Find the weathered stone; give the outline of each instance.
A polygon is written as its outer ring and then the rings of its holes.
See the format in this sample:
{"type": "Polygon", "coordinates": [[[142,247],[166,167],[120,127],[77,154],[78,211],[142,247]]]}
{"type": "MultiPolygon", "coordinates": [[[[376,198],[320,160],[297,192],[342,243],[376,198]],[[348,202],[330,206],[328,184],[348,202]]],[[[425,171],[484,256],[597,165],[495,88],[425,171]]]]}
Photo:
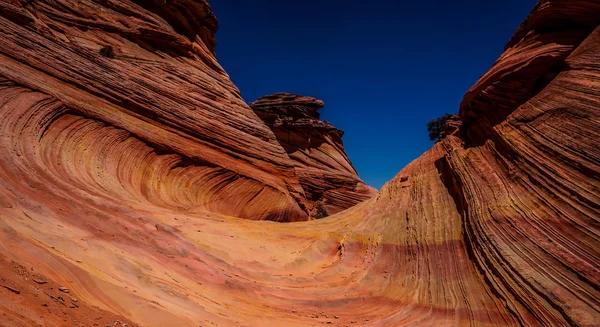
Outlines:
{"type": "MultiPolygon", "coordinates": [[[[82,313],[93,312],[96,324],[104,326],[118,319],[144,326],[248,325],[253,326],[304,326],[326,322],[324,311],[339,314],[338,325],[437,326],[600,326],[600,127],[600,2],[587,0],[542,0],[522,25],[492,68],[467,92],[456,117],[449,121],[438,143],[407,166],[373,198],[326,219],[308,222],[313,191],[303,187],[322,184],[321,180],[307,183],[275,133],[246,105],[213,54],[216,21],[206,2],[199,0],[134,1],[10,0],[0,2],[0,195],[0,207],[0,279],[33,291],[22,270],[9,276],[6,259],[32,266],[54,286],[66,282],[78,292],[80,310],[67,310],[64,298],[46,293],[56,303],[44,308],[32,294],[0,297],[2,315],[11,326],[62,326],[70,319],[88,318],[82,313]],[[98,53],[107,44],[113,48],[114,59],[98,53]],[[290,313],[290,307],[300,312],[320,312],[309,317],[290,313]],[[86,255],[85,265],[73,260],[86,255]],[[264,219],[296,223],[277,224],[264,219]]],[[[323,105],[318,100],[306,98],[292,120],[271,120],[274,128],[311,126],[332,139],[341,134],[308,109],[323,105]]]]}
{"type": "Polygon", "coordinates": [[[378,192],[361,181],[345,152],[342,141],[343,132],[327,122],[321,121],[318,111],[325,105],[322,101],[311,97],[294,95],[287,93],[279,93],[262,97],[249,105],[265,123],[270,127],[278,141],[286,151],[293,162],[305,195],[312,207],[310,211],[313,217],[320,218],[342,211],[374,196],[378,192]]]}

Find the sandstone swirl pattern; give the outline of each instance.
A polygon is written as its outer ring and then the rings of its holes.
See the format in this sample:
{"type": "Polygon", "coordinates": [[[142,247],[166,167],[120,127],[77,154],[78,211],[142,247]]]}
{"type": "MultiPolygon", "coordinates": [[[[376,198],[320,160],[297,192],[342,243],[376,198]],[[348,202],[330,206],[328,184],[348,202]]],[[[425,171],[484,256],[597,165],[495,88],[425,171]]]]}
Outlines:
{"type": "Polygon", "coordinates": [[[600,326],[600,61],[600,3],[588,0],[542,0],[521,26],[498,61],[467,94],[444,139],[406,167],[372,199],[326,219],[307,221],[306,196],[291,160],[268,127],[245,104],[212,53],[217,23],[207,4],[199,0],[135,1],[91,0],[1,1],[0,7],[0,326],[32,326],[111,325],[117,320],[130,326],[305,326],[325,324],[359,326],[600,326]],[[58,285],[68,287],[78,306],[68,307],[56,294],[58,285]],[[250,219],[297,221],[287,224],[250,219]]]}
{"type": "Polygon", "coordinates": [[[212,52],[213,38],[217,23],[207,4],[202,2],[144,2],[145,8],[129,1],[10,1],[1,3],[1,76],[15,85],[5,84],[3,97],[10,110],[3,111],[4,132],[17,127],[19,122],[28,125],[17,132],[30,134],[22,142],[39,144],[36,157],[46,151],[45,158],[27,158],[33,166],[43,160],[55,160],[41,164],[40,168],[52,167],[49,172],[59,179],[70,179],[84,189],[100,189],[109,196],[177,208],[200,208],[244,218],[279,220],[306,220],[308,214],[298,206],[304,196],[291,162],[270,131],[243,102],[236,88],[216,61],[212,52]],[[190,40],[184,36],[188,25],[197,26],[198,34],[190,40]],[[105,47],[110,55],[100,55],[105,47]],[[63,171],[72,168],[80,173],[63,171]]]}

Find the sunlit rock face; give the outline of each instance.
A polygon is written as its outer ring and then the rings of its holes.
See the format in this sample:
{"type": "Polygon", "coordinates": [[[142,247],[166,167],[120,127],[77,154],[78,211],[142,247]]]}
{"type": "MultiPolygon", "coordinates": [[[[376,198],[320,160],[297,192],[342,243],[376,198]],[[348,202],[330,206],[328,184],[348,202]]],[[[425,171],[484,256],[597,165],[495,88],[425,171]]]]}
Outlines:
{"type": "Polygon", "coordinates": [[[592,0],[542,0],[520,27],[497,62],[464,97],[459,117],[454,117],[437,144],[406,167],[373,198],[325,219],[308,221],[310,203],[293,160],[271,129],[244,103],[213,55],[215,19],[204,1],[16,1],[0,2],[0,259],[0,326],[29,326],[307,326],[323,324],[361,326],[600,326],[600,67],[600,4],[592,0]],[[297,221],[284,225],[266,220],[297,221]]]}
{"type": "Polygon", "coordinates": [[[2,4],[1,39],[3,94],[6,109],[2,112],[5,134],[18,133],[23,136],[4,147],[5,153],[22,153],[23,157],[7,158],[19,169],[24,169],[19,160],[27,162],[29,169],[47,171],[44,184],[51,188],[64,183],[109,199],[130,203],[142,203],[175,209],[190,210],[203,209],[244,218],[283,221],[307,220],[307,214],[299,205],[304,197],[291,161],[268,129],[242,100],[237,89],[215,59],[213,49],[217,21],[205,1],[6,1],[2,4]]]}
{"type": "Polygon", "coordinates": [[[342,140],[343,132],[330,124],[320,120],[319,110],[325,106],[323,102],[314,98],[286,93],[279,93],[262,97],[249,105],[256,113],[271,129],[279,142],[292,160],[301,185],[312,208],[312,216],[320,217],[336,213],[353,206],[374,196],[378,192],[364,183],[359,177],[344,149],[342,140]]]}

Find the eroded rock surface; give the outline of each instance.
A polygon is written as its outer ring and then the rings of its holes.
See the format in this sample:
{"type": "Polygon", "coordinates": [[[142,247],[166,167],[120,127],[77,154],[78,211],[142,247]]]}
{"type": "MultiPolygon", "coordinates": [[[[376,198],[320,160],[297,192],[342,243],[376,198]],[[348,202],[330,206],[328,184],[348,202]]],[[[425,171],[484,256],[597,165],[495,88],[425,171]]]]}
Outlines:
{"type": "Polygon", "coordinates": [[[440,142],[406,167],[373,198],[326,219],[286,224],[245,219],[306,220],[309,215],[299,207],[304,195],[294,164],[273,133],[243,101],[211,53],[216,22],[203,1],[10,1],[0,2],[0,269],[0,324],[12,326],[53,326],[125,323],[144,326],[306,326],[322,324],[360,326],[600,326],[600,65],[600,3],[587,0],[544,0],[534,9],[490,71],[466,94],[457,119],[440,142]],[[58,287],[68,287],[69,294],[58,291],[58,287]]]}
{"type": "Polygon", "coordinates": [[[286,93],[279,93],[262,97],[249,105],[265,123],[270,127],[278,141],[286,151],[293,162],[301,185],[307,198],[312,205],[312,215],[319,217],[324,214],[333,214],[353,206],[374,196],[378,192],[373,188],[367,186],[359,177],[344,149],[342,140],[343,132],[330,124],[320,120],[319,110],[325,106],[323,102],[314,98],[286,93]]]}
{"type": "Polygon", "coordinates": [[[14,1],[0,3],[0,77],[5,108],[2,114],[3,134],[16,133],[27,135],[3,148],[6,153],[21,153],[26,164],[12,163],[22,170],[47,170],[45,185],[50,188],[62,183],[75,184],[116,201],[148,203],[160,206],[190,210],[202,208],[221,213],[245,218],[284,221],[307,220],[307,214],[300,206],[304,196],[292,163],[271,132],[242,100],[237,89],[215,59],[212,50],[217,22],[205,1],[14,1]],[[28,151],[19,142],[35,148],[28,151]]]}

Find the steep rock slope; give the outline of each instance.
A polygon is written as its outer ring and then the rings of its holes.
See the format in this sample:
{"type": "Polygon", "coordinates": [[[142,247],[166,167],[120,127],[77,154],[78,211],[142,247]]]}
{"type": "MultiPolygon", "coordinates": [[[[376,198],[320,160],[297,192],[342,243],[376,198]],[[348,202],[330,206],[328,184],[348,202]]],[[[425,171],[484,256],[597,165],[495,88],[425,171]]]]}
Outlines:
{"type": "Polygon", "coordinates": [[[470,248],[472,260],[499,299],[503,301],[520,323],[560,326],[591,326],[600,324],[600,224],[600,165],[599,139],[600,127],[599,105],[600,95],[600,3],[596,1],[541,1],[508,44],[503,55],[466,95],[459,110],[465,121],[457,137],[449,137],[441,143],[447,153],[438,164],[444,181],[450,190],[463,217],[465,239],[470,248]]]}
{"type": "MultiPolygon", "coordinates": [[[[164,203],[165,199],[182,201],[190,192],[165,174],[171,157],[156,153],[157,169],[138,159],[143,147],[138,136],[147,126],[113,108],[113,102],[101,102],[94,96],[112,90],[101,83],[102,74],[90,73],[88,84],[60,83],[41,73],[48,58],[61,59],[72,45],[62,44],[45,53],[35,35],[61,35],[42,21],[61,28],[62,14],[76,9],[73,3],[35,1],[27,10],[16,1],[0,3],[0,34],[15,44],[0,43],[0,68],[5,77],[0,85],[0,150],[0,326],[31,326],[110,325],[175,326],[306,326],[326,324],[343,326],[600,326],[600,151],[598,146],[600,119],[600,3],[582,0],[543,0],[521,26],[498,61],[466,95],[459,115],[440,142],[406,167],[373,198],[326,219],[286,224],[235,218],[219,207],[201,206],[189,211],[164,203]],[[138,132],[101,123],[98,116],[84,117],[77,105],[138,132]],[[49,17],[48,5],[66,4],[49,17]],[[127,155],[117,162],[110,158],[118,153],[127,155]]],[[[294,175],[293,163],[283,166],[267,162],[280,170],[277,175],[255,161],[245,167],[281,187],[281,194],[302,193],[301,187],[269,180],[266,176],[294,175]]],[[[258,118],[233,94],[225,91],[195,96],[201,101],[235,102],[234,112],[260,124],[258,118]]],[[[186,71],[182,76],[213,76],[214,70],[186,57],[171,57],[175,66],[165,71],[186,71]]],[[[184,81],[164,79],[154,87],[173,101],[191,96],[184,81]]],[[[167,143],[171,136],[165,117],[144,115],[155,139],[151,145],[167,143]]],[[[106,9],[85,19],[84,11],[68,17],[70,24],[80,23],[77,33],[97,33],[97,20],[106,9]]],[[[77,2],[81,4],[134,7],[172,31],[172,16],[159,17],[127,1],[77,2]]],[[[157,51],[140,64],[161,68],[166,51],[157,51]]],[[[220,153],[217,145],[194,138],[185,143],[182,152],[201,145],[220,153]]],[[[79,62],[74,57],[53,74],[76,74],[79,62]]],[[[251,133],[264,133],[268,150],[279,146],[266,125],[251,133]]],[[[194,126],[209,128],[209,120],[220,121],[203,110],[194,126]]],[[[186,166],[171,169],[189,178],[206,175],[201,170],[186,174],[186,166]]],[[[192,84],[198,90],[214,90],[213,82],[199,80],[192,84]]],[[[153,92],[136,84],[120,92],[153,92]]],[[[97,48],[83,56],[111,65],[96,55],[97,48]]],[[[146,67],[151,78],[163,70],[146,67]]],[[[179,6],[186,1],[155,2],[179,6]]],[[[220,184],[224,188],[238,180],[229,179],[220,184]]],[[[213,58],[206,40],[206,58],[213,58]]],[[[185,28],[170,34],[183,37],[185,28]]],[[[282,161],[288,154],[273,151],[282,161]]],[[[125,83],[119,77],[105,83],[125,83]]],[[[212,189],[211,183],[199,183],[202,188],[212,189]]],[[[254,125],[239,122],[240,130],[254,125]]]]}
{"type": "Polygon", "coordinates": [[[24,137],[4,146],[5,153],[22,153],[27,165],[5,158],[21,169],[44,170],[50,166],[44,185],[50,187],[61,182],[76,184],[103,196],[130,202],[143,202],[186,210],[204,209],[245,218],[294,221],[307,219],[307,213],[300,208],[305,197],[291,162],[270,131],[243,102],[237,89],[216,61],[213,52],[216,20],[206,1],[31,1],[11,0],[0,2],[0,76],[5,109],[2,113],[4,134],[19,133],[24,137]],[[23,148],[30,145],[35,148],[30,151],[23,148]]]}
{"type": "Polygon", "coordinates": [[[318,111],[325,106],[323,102],[312,97],[300,96],[287,93],[279,93],[262,97],[249,105],[257,115],[270,127],[278,141],[286,151],[292,160],[301,185],[308,199],[313,205],[313,215],[337,213],[374,196],[378,192],[364,183],[359,177],[344,149],[342,140],[343,132],[327,122],[321,121],[318,111]],[[321,205],[326,212],[316,212],[322,210],[321,205]]]}

